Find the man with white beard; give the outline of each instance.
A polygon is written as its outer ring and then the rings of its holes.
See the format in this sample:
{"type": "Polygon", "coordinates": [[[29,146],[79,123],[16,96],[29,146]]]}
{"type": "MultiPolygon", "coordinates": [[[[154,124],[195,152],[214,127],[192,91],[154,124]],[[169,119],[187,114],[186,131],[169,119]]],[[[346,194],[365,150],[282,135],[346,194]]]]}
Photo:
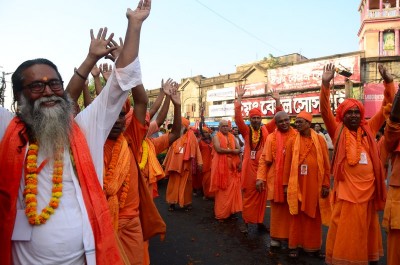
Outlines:
{"type": "MultiPolygon", "coordinates": [[[[17,116],[0,107],[0,246],[0,264],[124,264],[123,256],[118,247],[105,197],[101,187],[103,172],[103,146],[110,131],[117,118],[130,90],[136,94],[145,95],[144,89],[140,89],[141,75],[138,55],[141,25],[150,13],[151,0],[140,0],[136,10],[127,9],[128,25],[123,48],[115,64],[114,70],[103,91],[90,106],[73,118],[73,106],[67,92],[64,91],[63,82],[56,66],[47,59],[37,59],[24,62],[17,68],[12,77],[14,99],[17,103],[17,116]]],[[[116,49],[112,44],[113,33],[106,39],[107,29],[100,29],[96,39],[91,30],[91,42],[87,58],[76,71],[67,87],[67,91],[73,92],[82,87],[94,64],[100,59],[116,49]]],[[[144,96],[138,104],[147,104],[147,97],[144,96]]]]}

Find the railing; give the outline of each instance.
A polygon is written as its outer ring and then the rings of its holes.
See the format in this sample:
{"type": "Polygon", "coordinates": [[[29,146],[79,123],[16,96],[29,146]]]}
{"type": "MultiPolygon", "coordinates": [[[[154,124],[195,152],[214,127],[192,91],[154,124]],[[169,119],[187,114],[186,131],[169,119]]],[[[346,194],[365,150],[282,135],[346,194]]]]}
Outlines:
{"type": "Polygon", "coordinates": [[[396,8],[386,8],[381,10],[379,9],[369,10],[368,14],[368,18],[372,18],[370,19],[376,18],[391,17],[398,16],[399,14],[399,10],[396,8]]]}

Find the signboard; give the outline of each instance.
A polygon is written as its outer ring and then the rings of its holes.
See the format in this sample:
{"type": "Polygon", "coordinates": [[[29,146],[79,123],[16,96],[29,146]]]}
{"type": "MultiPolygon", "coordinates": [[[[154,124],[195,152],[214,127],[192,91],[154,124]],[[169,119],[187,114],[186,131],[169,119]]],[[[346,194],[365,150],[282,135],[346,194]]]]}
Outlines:
{"type": "Polygon", "coordinates": [[[383,93],[384,89],[384,85],[381,83],[370,83],[364,85],[364,99],[365,115],[366,119],[371,117],[380,110],[384,96],[383,93]]]}
{"type": "Polygon", "coordinates": [[[262,82],[261,83],[247,84],[245,86],[246,91],[245,96],[252,96],[256,95],[265,94],[265,84],[266,83],[262,82]]]}
{"type": "MultiPolygon", "coordinates": [[[[313,114],[320,114],[320,108],[319,93],[306,93],[293,96],[289,97],[281,97],[281,103],[283,107],[284,111],[290,115],[297,115],[300,111],[304,110],[313,114]]],[[[247,118],[249,111],[253,108],[260,108],[260,109],[264,116],[273,116],[275,113],[276,104],[274,99],[267,97],[268,98],[248,99],[242,101],[242,115],[247,118]]],[[[334,102],[334,109],[336,109],[339,104],[344,101],[345,97],[345,93],[344,88],[340,90],[335,90],[335,94],[333,98],[331,94],[331,102],[334,102]]]]}
{"type": "MultiPolygon", "coordinates": [[[[321,60],[313,62],[309,62],[286,67],[277,68],[268,70],[268,90],[276,91],[295,90],[301,90],[307,88],[321,87],[321,78],[324,66],[329,63],[334,63],[336,67],[343,69],[345,68],[352,73],[349,79],[355,83],[360,83],[360,59],[358,55],[354,56],[351,56],[326,60],[321,60]]],[[[345,81],[345,77],[335,73],[334,81],[335,85],[344,85],[345,81]]]]}
{"type": "Polygon", "coordinates": [[[209,102],[218,101],[231,100],[235,98],[235,87],[229,87],[225,88],[210,90],[207,91],[207,101],[209,102]]]}
{"type": "Polygon", "coordinates": [[[223,104],[219,105],[215,105],[209,106],[209,117],[213,117],[230,116],[234,116],[234,104],[223,104]]]}

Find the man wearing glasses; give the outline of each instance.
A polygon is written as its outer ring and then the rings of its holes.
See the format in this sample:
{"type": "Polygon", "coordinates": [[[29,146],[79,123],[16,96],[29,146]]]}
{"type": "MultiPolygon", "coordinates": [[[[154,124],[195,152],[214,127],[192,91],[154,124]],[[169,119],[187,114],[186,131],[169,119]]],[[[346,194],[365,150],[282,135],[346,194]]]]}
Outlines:
{"type": "Polygon", "coordinates": [[[0,245],[0,264],[123,264],[124,262],[115,237],[107,204],[101,185],[103,181],[103,145],[128,95],[129,90],[144,95],[141,104],[147,104],[147,99],[144,89],[139,89],[141,82],[141,76],[138,53],[141,25],[150,13],[150,0],[140,0],[136,10],[127,9],[128,25],[124,45],[110,78],[102,93],[94,100],[92,104],[73,119],[74,109],[69,95],[74,96],[83,86],[87,76],[96,62],[116,49],[112,41],[113,33],[106,39],[107,29],[100,29],[96,38],[91,30],[91,42],[88,56],[76,71],[64,92],[62,79],[55,65],[47,59],[35,59],[24,62],[17,68],[12,77],[14,100],[17,104],[16,115],[0,107],[0,245]]]}

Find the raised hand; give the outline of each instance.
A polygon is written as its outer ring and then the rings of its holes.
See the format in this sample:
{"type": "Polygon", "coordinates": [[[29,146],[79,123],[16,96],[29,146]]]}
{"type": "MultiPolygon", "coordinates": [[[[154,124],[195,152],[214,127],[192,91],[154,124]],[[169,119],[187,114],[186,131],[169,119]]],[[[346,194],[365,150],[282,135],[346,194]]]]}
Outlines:
{"type": "Polygon", "coordinates": [[[329,88],[330,84],[330,81],[334,78],[335,70],[335,65],[332,63],[328,63],[330,64],[325,65],[323,69],[322,80],[323,85],[327,88],[329,88]]]}
{"type": "Polygon", "coordinates": [[[96,66],[98,65],[94,65],[94,66],[91,71],[91,75],[94,77],[98,77],[100,74],[100,69],[96,66]]]}
{"type": "Polygon", "coordinates": [[[108,47],[114,35],[112,32],[108,38],[106,38],[107,34],[107,27],[104,28],[100,28],[98,32],[96,39],[93,32],[93,29],[90,30],[91,40],[91,42],[89,48],[89,56],[92,56],[96,61],[110,53],[116,49],[116,47],[108,47]]]}
{"type": "Polygon", "coordinates": [[[126,15],[128,19],[133,19],[139,22],[142,22],[149,16],[151,8],[151,0],[140,0],[136,9],[134,10],[133,10],[129,8],[127,10],[126,15]]]}
{"type": "Polygon", "coordinates": [[[116,47],[112,52],[104,57],[107,59],[109,59],[113,61],[114,63],[116,59],[117,59],[123,48],[124,42],[123,44],[123,40],[120,36],[119,41],[120,43],[118,44],[113,38],[109,44],[109,47],[116,47]]]}
{"type": "Polygon", "coordinates": [[[280,95],[278,91],[272,91],[271,96],[272,98],[276,100],[280,100],[280,95]]]}
{"type": "Polygon", "coordinates": [[[247,84],[243,83],[240,82],[238,85],[237,87],[236,85],[236,91],[239,99],[241,99],[245,93],[246,92],[245,85],[247,84]]]}
{"type": "Polygon", "coordinates": [[[108,63],[104,63],[100,65],[100,71],[102,75],[106,82],[108,80],[112,72],[112,66],[107,64],[108,63]]]}
{"type": "Polygon", "coordinates": [[[164,83],[164,81],[162,78],[161,88],[166,95],[171,96],[172,93],[174,89],[173,84],[177,82],[172,81],[174,80],[170,78],[164,83]]]}
{"type": "MultiPolygon", "coordinates": [[[[172,82],[171,84],[171,88],[170,93],[171,101],[172,101],[174,105],[180,105],[181,103],[180,92],[178,91],[179,85],[177,82],[172,82]]],[[[167,82],[169,80],[168,78],[167,82]]]]}
{"type": "Polygon", "coordinates": [[[379,72],[381,76],[386,83],[390,83],[393,82],[393,78],[391,74],[387,71],[386,67],[381,64],[379,64],[378,67],[379,72]]]}

